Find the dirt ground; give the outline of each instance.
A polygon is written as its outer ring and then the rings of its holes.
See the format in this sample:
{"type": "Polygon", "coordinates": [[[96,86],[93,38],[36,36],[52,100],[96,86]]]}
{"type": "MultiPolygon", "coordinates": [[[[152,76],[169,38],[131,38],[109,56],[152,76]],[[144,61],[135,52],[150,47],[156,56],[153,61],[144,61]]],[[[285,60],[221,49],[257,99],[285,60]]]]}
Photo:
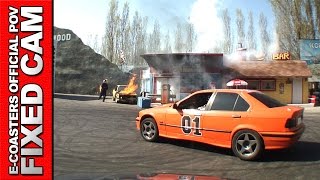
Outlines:
{"type": "Polygon", "coordinates": [[[135,105],[113,103],[110,96],[104,103],[95,96],[65,95],[55,95],[54,102],[54,179],[114,179],[135,178],[137,174],[165,173],[203,175],[232,179],[318,179],[320,175],[320,107],[311,107],[305,108],[304,122],[307,128],[299,142],[290,149],[285,151],[266,152],[262,159],[257,162],[242,161],[235,157],[230,150],[198,143],[165,139],[158,143],[150,143],[143,140],[135,127],[135,118],[141,109],[135,105]]]}

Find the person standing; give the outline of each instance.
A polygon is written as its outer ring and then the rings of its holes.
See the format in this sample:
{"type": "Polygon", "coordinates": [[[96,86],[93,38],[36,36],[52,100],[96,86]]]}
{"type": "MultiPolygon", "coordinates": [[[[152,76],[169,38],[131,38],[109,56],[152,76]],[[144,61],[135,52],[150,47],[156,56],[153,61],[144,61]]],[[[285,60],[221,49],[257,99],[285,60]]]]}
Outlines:
{"type": "Polygon", "coordinates": [[[103,81],[100,87],[100,93],[99,100],[100,100],[102,96],[103,98],[103,103],[105,100],[106,96],[106,92],[108,89],[107,79],[103,80],[103,81]]]}

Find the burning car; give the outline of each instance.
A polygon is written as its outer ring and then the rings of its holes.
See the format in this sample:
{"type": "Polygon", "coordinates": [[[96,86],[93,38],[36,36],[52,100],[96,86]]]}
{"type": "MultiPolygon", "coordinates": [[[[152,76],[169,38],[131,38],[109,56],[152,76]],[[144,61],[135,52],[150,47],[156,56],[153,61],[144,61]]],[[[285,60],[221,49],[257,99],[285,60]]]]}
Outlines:
{"type": "Polygon", "coordinates": [[[128,85],[117,85],[113,90],[113,98],[112,96],[113,101],[117,102],[118,103],[127,103],[136,104],[137,102],[137,95],[136,91],[139,85],[135,84],[135,76],[133,76],[130,80],[128,85]]]}

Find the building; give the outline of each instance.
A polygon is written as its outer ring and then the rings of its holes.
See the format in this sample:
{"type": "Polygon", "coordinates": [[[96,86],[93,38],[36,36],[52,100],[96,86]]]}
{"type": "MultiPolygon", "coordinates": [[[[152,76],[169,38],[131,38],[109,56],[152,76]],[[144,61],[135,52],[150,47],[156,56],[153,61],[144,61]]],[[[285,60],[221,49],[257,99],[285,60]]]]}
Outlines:
{"type": "Polygon", "coordinates": [[[150,68],[150,69],[143,71],[142,75],[141,84],[141,90],[149,92],[153,96],[159,97],[162,93],[162,86],[168,84],[170,85],[170,93],[174,98],[171,100],[177,99],[181,99],[184,97],[197,90],[209,88],[209,84],[212,82],[216,83],[217,88],[222,88],[222,84],[221,79],[222,79],[223,63],[223,54],[206,54],[184,53],[174,53],[172,54],[146,54],[141,56],[146,60],[150,68]]]}
{"type": "Polygon", "coordinates": [[[231,80],[236,79],[241,79],[248,82],[248,86],[242,88],[254,89],[259,90],[275,98],[284,103],[307,103],[309,94],[308,83],[308,78],[312,75],[304,61],[295,60],[277,61],[269,61],[271,62],[261,61],[229,60],[223,58],[223,54],[201,53],[173,53],[169,54],[146,54],[142,56],[151,68],[143,71],[141,82],[141,90],[148,92],[151,97],[161,98],[163,93],[163,89],[169,85],[170,100],[178,100],[183,98],[193,92],[201,89],[216,88],[229,88],[225,85],[231,80]]]}
{"type": "Polygon", "coordinates": [[[299,60],[288,60],[286,61],[273,61],[269,62],[261,61],[247,61],[239,63],[224,63],[228,68],[234,72],[236,78],[244,80],[249,83],[247,89],[253,89],[261,91],[278,100],[284,103],[290,104],[291,103],[295,104],[308,103],[309,90],[308,85],[308,79],[311,75],[311,73],[307,66],[306,62],[299,60]]]}

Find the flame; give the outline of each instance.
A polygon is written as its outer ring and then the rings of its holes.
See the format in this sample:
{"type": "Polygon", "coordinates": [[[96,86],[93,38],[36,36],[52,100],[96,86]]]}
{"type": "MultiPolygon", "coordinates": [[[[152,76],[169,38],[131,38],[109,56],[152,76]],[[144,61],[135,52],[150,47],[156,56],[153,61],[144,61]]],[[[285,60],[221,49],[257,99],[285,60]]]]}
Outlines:
{"type": "Polygon", "coordinates": [[[124,90],[120,91],[120,94],[136,94],[135,90],[136,91],[138,87],[137,83],[136,85],[135,82],[136,76],[133,76],[130,80],[128,85],[126,86],[124,90]]]}

